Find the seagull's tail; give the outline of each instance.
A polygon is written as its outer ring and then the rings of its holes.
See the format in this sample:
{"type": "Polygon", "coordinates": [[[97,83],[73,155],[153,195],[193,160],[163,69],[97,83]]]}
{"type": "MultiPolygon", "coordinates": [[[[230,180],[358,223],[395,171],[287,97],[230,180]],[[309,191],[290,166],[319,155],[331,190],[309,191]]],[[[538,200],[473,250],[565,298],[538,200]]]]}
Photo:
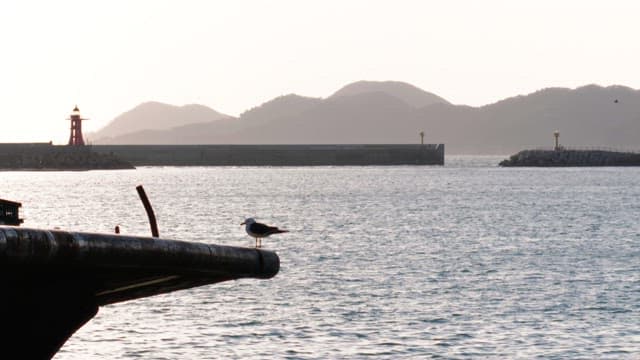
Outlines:
{"type": "Polygon", "coordinates": [[[289,231],[290,230],[277,229],[273,232],[276,233],[288,233],[289,231]]]}

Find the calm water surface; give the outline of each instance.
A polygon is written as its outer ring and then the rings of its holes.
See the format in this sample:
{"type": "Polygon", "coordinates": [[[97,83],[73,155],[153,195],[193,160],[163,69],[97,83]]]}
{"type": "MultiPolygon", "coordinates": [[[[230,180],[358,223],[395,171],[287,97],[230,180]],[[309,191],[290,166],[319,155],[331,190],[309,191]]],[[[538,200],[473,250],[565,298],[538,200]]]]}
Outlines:
{"type": "Polygon", "coordinates": [[[638,359],[640,350],[640,168],[541,168],[505,169],[495,166],[504,157],[448,157],[446,167],[257,167],[143,168],[134,171],[48,172],[3,172],[0,197],[23,202],[24,226],[110,233],[117,223],[125,234],[148,235],[147,219],[134,187],[143,183],[154,207],[163,238],[252,247],[253,243],[239,225],[246,216],[287,228],[292,232],[264,240],[265,247],[279,252],[282,270],[273,280],[240,280],[107,306],[67,342],[55,359],[143,359],[280,358],[303,359],[348,358],[585,358],[638,359]]]}

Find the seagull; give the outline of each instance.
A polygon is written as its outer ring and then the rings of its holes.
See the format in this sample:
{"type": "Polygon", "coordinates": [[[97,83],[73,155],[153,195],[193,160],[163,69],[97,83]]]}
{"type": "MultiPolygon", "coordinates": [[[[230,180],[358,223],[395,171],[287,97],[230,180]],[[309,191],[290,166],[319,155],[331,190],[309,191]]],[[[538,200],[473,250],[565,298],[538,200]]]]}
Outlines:
{"type": "Polygon", "coordinates": [[[278,229],[277,227],[271,226],[256,222],[254,218],[248,218],[239,225],[245,225],[245,229],[248,235],[256,239],[256,248],[261,248],[261,238],[267,237],[273,234],[284,233],[288,232],[288,230],[278,229]]]}

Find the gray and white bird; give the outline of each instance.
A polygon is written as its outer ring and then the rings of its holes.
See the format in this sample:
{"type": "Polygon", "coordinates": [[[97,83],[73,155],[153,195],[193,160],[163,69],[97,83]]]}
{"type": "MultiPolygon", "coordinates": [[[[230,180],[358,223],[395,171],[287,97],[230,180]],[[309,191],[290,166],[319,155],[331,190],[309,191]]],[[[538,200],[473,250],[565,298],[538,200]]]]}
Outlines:
{"type": "Polygon", "coordinates": [[[280,229],[274,226],[270,226],[260,223],[256,222],[254,218],[247,218],[239,225],[245,225],[245,229],[248,235],[256,239],[256,248],[261,248],[261,239],[269,236],[273,234],[283,233],[290,232],[287,230],[280,229]]]}

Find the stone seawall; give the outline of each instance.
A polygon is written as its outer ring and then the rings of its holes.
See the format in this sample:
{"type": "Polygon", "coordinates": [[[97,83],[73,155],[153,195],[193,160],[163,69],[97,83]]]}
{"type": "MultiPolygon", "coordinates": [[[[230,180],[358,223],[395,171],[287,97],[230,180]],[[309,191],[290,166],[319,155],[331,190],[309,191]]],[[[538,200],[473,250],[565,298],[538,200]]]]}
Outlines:
{"type": "Polygon", "coordinates": [[[132,169],[133,165],[111,154],[107,153],[98,153],[94,151],[88,146],[56,146],[49,143],[16,143],[12,144],[4,143],[0,145],[0,170],[81,170],[104,169],[132,169]]]}
{"type": "Polygon", "coordinates": [[[522,166],[532,167],[577,166],[640,166],[640,154],[636,153],[622,152],[599,150],[523,150],[498,164],[505,167],[522,166]]]}
{"type": "Polygon", "coordinates": [[[381,145],[93,145],[92,148],[95,152],[114,155],[137,166],[311,166],[334,165],[444,165],[444,144],[401,144],[395,145],[383,144],[381,145]]]}

